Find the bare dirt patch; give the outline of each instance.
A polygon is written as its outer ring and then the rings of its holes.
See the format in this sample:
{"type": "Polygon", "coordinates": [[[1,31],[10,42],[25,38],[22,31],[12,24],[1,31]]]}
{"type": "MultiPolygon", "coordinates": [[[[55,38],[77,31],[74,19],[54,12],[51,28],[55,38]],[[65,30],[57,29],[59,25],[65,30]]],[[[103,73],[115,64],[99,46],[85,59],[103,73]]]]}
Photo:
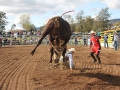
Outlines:
{"type": "Polygon", "coordinates": [[[68,46],[68,48],[74,47],[76,50],[74,57],[75,63],[75,69],[71,73],[69,69],[62,70],[53,68],[54,69],[49,69],[50,65],[49,60],[49,46],[42,46],[42,45],[38,47],[38,48],[33,57],[29,54],[32,50],[35,47],[31,46],[9,47],[1,48],[0,49],[0,90],[120,90],[120,57],[119,59],[120,53],[120,48],[117,52],[113,49],[108,49],[102,48],[100,56],[101,58],[102,64],[99,65],[98,63],[92,64],[92,59],[89,54],[90,49],[89,51],[88,47],[80,46],[68,46]]]}

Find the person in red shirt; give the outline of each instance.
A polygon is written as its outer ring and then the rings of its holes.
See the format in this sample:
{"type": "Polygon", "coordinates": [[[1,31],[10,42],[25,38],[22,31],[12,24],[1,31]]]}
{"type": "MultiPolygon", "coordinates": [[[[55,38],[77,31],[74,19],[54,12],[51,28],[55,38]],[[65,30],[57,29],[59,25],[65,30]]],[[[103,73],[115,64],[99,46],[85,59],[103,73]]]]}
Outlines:
{"type": "Polygon", "coordinates": [[[101,62],[99,54],[100,54],[101,46],[99,41],[100,37],[96,36],[95,37],[95,33],[96,32],[92,31],[90,33],[91,36],[90,41],[90,46],[91,50],[90,54],[91,56],[94,60],[93,64],[94,63],[97,61],[98,60],[99,65],[101,62]],[[94,53],[96,56],[96,58],[95,58],[94,53]],[[96,59],[97,58],[97,60],[96,59]]]}

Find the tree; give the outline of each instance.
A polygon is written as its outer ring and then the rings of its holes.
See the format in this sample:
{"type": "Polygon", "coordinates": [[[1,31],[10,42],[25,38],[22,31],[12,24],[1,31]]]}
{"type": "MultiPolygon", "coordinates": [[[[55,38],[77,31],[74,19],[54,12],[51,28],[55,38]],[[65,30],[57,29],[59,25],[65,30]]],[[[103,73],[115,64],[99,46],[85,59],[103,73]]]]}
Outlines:
{"type": "Polygon", "coordinates": [[[0,12],[0,32],[4,32],[2,31],[5,30],[5,25],[9,22],[6,21],[7,17],[6,19],[6,13],[2,12],[0,12]]]}
{"type": "Polygon", "coordinates": [[[78,26],[77,24],[79,31],[80,32],[82,33],[83,31],[84,17],[84,11],[83,10],[79,11],[76,15],[76,19],[78,26]]]}
{"type": "Polygon", "coordinates": [[[20,19],[19,24],[28,31],[32,29],[31,28],[33,27],[33,25],[30,20],[30,15],[28,14],[24,14],[20,16],[20,19]]]}
{"type": "Polygon", "coordinates": [[[31,27],[29,31],[33,32],[31,31],[37,31],[37,30],[34,24],[31,24],[30,27],[31,27]]]}
{"type": "Polygon", "coordinates": [[[40,28],[41,32],[43,29],[44,31],[45,25],[41,26],[40,28]]]}
{"type": "Polygon", "coordinates": [[[16,26],[14,23],[11,27],[11,30],[15,28],[16,26]]]}
{"type": "Polygon", "coordinates": [[[70,24],[72,32],[75,32],[76,28],[76,24],[75,23],[71,23],[73,24],[70,24]]]}
{"type": "Polygon", "coordinates": [[[102,30],[100,31],[106,30],[104,29],[109,27],[108,22],[109,24],[109,19],[111,15],[108,11],[109,8],[107,7],[103,9],[101,9],[101,10],[98,14],[96,19],[98,23],[98,27],[102,30]]]}
{"type": "Polygon", "coordinates": [[[94,20],[92,29],[95,31],[100,31],[99,25],[100,26],[98,21],[94,20]]]}
{"type": "Polygon", "coordinates": [[[85,19],[83,26],[84,30],[84,32],[90,32],[93,28],[94,19],[90,16],[86,16],[85,19]]]}
{"type": "Polygon", "coordinates": [[[115,22],[113,26],[120,26],[120,22],[116,22],[116,24],[115,22]]]}

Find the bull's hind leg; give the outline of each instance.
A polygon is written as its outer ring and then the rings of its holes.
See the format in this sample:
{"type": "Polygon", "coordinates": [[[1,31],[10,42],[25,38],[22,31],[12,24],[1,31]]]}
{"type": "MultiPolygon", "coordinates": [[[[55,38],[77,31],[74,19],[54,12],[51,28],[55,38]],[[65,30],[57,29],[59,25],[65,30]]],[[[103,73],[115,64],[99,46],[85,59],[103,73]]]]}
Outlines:
{"type": "Polygon", "coordinates": [[[50,63],[52,63],[52,59],[54,52],[53,47],[51,47],[50,50],[50,63]]]}

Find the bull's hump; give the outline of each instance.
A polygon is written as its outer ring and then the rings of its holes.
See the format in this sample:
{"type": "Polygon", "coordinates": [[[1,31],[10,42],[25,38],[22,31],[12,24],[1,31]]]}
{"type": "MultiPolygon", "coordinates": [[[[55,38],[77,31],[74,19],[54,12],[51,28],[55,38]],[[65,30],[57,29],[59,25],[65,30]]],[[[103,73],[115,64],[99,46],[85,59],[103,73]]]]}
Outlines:
{"type": "Polygon", "coordinates": [[[57,19],[58,20],[63,19],[59,16],[54,16],[56,17],[53,17],[49,20],[53,20],[53,21],[57,19]]]}
{"type": "Polygon", "coordinates": [[[60,18],[62,17],[59,16],[54,16],[56,17],[52,17],[51,19],[60,18]]]}

